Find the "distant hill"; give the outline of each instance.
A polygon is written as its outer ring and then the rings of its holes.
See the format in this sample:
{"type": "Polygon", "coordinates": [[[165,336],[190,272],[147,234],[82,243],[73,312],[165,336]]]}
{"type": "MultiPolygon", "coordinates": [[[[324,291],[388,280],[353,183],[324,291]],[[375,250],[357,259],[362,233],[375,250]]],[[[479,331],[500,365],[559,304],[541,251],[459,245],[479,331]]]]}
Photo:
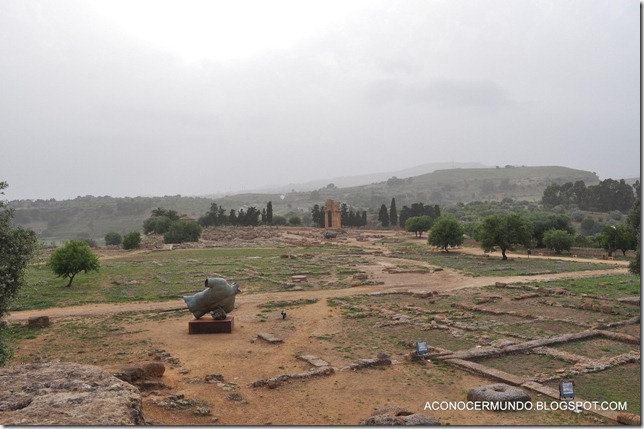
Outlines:
{"type": "MultiPolygon", "coordinates": [[[[299,214],[309,215],[313,204],[323,204],[326,199],[338,200],[356,209],[366,210],[374,215],[382,204],[389,206],[392,198],[396,198],[398,208],[417,202],[434,205],[448,206],[466,202],[491,200],[498,201],[508,198],[515,200],[539,201],[546,187],[554,182],[560,184],[582,180],[588,186],[600,183],[596,173],[556,166],[536,167],[520,167],[507,166],[492,168],[467,168],[443,169],[405,178],[405,173],[415,169],[403,170],[379,181],[353,186],[340,187],[333,179],[319,181],[325,185],[306,191],[238,194],[217,198],[176,196],[121,198],[87,196],[65,201],[47,200],[22,200],[9,202],[9,206],[15,209],[14,221],[37,232],[44,241],[55,241],[59,243],[63,240],[84,237],[91,238],[101,242],[107,232],[114,231],[124,234],[131,231],[142,230],[143,220],[150,216],[150,211],[160,206],[196,218],[205,214],[213,202],[228,210],[251,206],[261,209],[271,200],[275,215],[299,214]]],[[[415,167],[421,169],[431,168],[426,165],[415,167]]]]}
{"type": "Polygon", "coordinates": [[[278,194],[243,194],[226,196],[217,200],[226,207],[253,205],[257,202],[272,200],[276,213],[286,204],[292,210],[303,209],[329,199],[335,199],[357,208],[366,209],[377,209],[382,204],[389,205],[391,198],[396,198],[398,207],[418,202],[430,204],[449,205],[480,200],[491,200],[500,201],[507,197],[516,200],[536,201],[540,200],[546,187],[554,182],[560,184],[582,180],[589,186],[599,183],[599,178],[595,173],[558,166],[534,167],[519,167],[508,166],[491,168],[463,168],[439,170],[413,177],[403,177],[393,176],[380,182],[349,187],[325,186],[309,192],[290,192],[283,194],[284,199],[278,194]]]}
{"type": "Polygon", "coordinates": [[[280,194],[294,190],[301,192],[311,191],[333,184],[338,187],[348,187],[359,186],[372,183],[384,181],[392,177],[404,178],[422,175],[438,170],[444,169],[465,168],[485,168],[485,165],[478,163],[451,163],[430,163],[392,172],[385,172],[362,175],[335,177],[310,181],[303,183],[291,183],[286,185],[270,186],[260,188],[248,191],[248,193],[278,193],[280,194]]]}

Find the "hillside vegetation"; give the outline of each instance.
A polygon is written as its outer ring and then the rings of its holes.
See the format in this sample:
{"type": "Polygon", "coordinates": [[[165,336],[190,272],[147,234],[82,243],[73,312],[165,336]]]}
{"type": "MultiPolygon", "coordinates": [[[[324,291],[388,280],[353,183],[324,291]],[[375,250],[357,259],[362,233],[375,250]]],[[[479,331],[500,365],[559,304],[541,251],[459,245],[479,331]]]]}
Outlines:
{"type": "Polygon", "coordinates": [[[563,167],[507,167],[439,170],[427,174],[406,178],[392,177],[382,182],[344,188],[339,188],[331,184],[314,191],[300,192],[296,190],[283,194],[240,194],[217,198],[174,196],[155,197],[115,198],[107,196],[80,196],[72,200],[19,200],[9,202],[9,206],[15,209],[14,220],[16,224],[33,229],[44,242],[60,244],[64,240],[75,238],[90,238],[101,241],[107,232],[113,231],[123,234],[133,230],[141,231],[143,222],[154,208],[161,207],[195,218],[203,216],[214,202],[228,209],[238,210],[243,207],[254,206],[261,209],[271,200],[276,216],[291,213],[309,214],[314,204],[322,203],[327,199],[334,199],[373,214],[381,204],[389,204],[393,196],[401,207],[416,202],[445,206],[476,201],[500,201],[507,197],[515,200],[540,201],[546,187],[552,183],[562,184],[567,182],[584,181],[587,186],[596,184],[600,181],[595,173],[563,167]]]}

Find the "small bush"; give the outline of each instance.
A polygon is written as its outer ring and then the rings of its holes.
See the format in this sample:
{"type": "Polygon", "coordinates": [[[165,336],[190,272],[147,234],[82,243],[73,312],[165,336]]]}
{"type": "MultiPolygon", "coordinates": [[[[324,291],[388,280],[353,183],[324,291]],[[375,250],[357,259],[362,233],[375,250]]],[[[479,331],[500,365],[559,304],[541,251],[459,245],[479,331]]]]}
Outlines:
{"type": "Polygon", "coordinates": [[[550,229],[544,233],[544,243],[546,247],[553,250],[558,254],[565,250],[570,251],[574,240],[574,236],[566,231],[562,230],[554,229],[550,229]]]}
{"type": "Polygon", "coordinates": [[[108,232],[105,236],[105,244],[108,245],[121,245],[122,241],[122,237],[119,233],[115,232],[108,232]]]}
{"type": "Polygon", "coordinates": [[[156,216],[145,219],[143,225],[144,234],[154,233],[159,234],[164,234],[169,231],[172,221],[169,217],[163,216],[156,216]]]}
{"type": "Polygon", "coordinates": [[[195,222],[186,222],[176,221],[171,223],[170,227],[167,233],[164,234],[164,242],[167,244],[198,241],[202,232],[201,226],[195,222]]]}
{"type": "Polygon", "coordinates": [[[139,248],[141,241],[141,235],[139,231],[134,231],[129,233],[123,238],[122,245],[123,249],[129,250],[139,248]]]}

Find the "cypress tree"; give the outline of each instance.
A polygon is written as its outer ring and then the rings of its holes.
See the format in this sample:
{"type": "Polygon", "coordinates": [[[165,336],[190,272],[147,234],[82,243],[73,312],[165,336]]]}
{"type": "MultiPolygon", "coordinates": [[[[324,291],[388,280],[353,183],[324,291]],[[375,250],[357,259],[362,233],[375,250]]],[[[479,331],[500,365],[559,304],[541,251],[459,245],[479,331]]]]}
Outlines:
{"type": "Polygon", "coordinates": [[[272,224],[273,220],[273,210],[272,203],[270,200],[267,204],[266,211],[266,223],[270,225],[272,224]]]}
{"type": "Polygon", "coordinates": [[[389,216],[389,221],[391,225],[397,225],[398,221],[398,216],[396,206],[395,198],[392,198],[390,207],[389,216]]]}
{"type": "Polygon", "coordinates": [[[381,223],[383,227],[388,227],[389,225],[389,216],[387,208],[385,204],[382,204],[379,213],[378,219],[381,223]]]}

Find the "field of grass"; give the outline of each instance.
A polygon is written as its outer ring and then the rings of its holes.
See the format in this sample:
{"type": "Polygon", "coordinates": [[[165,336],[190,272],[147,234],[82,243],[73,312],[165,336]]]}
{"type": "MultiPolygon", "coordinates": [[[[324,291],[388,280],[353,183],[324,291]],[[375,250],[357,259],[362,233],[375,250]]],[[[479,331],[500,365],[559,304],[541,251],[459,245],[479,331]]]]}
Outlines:
{"type": "Polygon", "coordinates": [[[176,299],[203,290],[203,282],[208,277],[223,277],[240,285],[242,293],[284,291],[283,285],[289,282],[292,275],[306,274],[308,278],[331,283],[334,288],[350,287],[345,279],[358,271],[352,267],[363,262],[360,249],[345,248],[341,249],[332,249],[325,247],[302,249],[246,248],[227,248],[191,249],[133,254],[124,253],[115,258],[102,261],[100,271],[77,275],[71,287],[66,287],[67,280],[56,277],[48,267],[41,262],[47,258],[39,257],[41,263],[31,265],[26,272],[27,285],[21,290],[17,300],[13,303],[12,310],[40,309],[92,303],[113,303],[137,301],[160,301],[176,299]],[[342,258],[343,264],[337,265],[337,258],[342,258]],[[282,258],[283,254],[295,257],[282,258]]]}
{"type": "Polygon", "coordinates": [[[557,259],[523,258],[510,259],[506,261],[501,260],[500,252],[497,256],[488,257],[458,253],[458,252],[445,253],[432,251],[426,244],[406,243],[393,243],[388,245],[392,252],[391,257],[420,260],[437,267],[456,269],[472,276],[526,276],[578,271],[614,269],[614,265],[589,262],[571,261],[557,259]]]}

